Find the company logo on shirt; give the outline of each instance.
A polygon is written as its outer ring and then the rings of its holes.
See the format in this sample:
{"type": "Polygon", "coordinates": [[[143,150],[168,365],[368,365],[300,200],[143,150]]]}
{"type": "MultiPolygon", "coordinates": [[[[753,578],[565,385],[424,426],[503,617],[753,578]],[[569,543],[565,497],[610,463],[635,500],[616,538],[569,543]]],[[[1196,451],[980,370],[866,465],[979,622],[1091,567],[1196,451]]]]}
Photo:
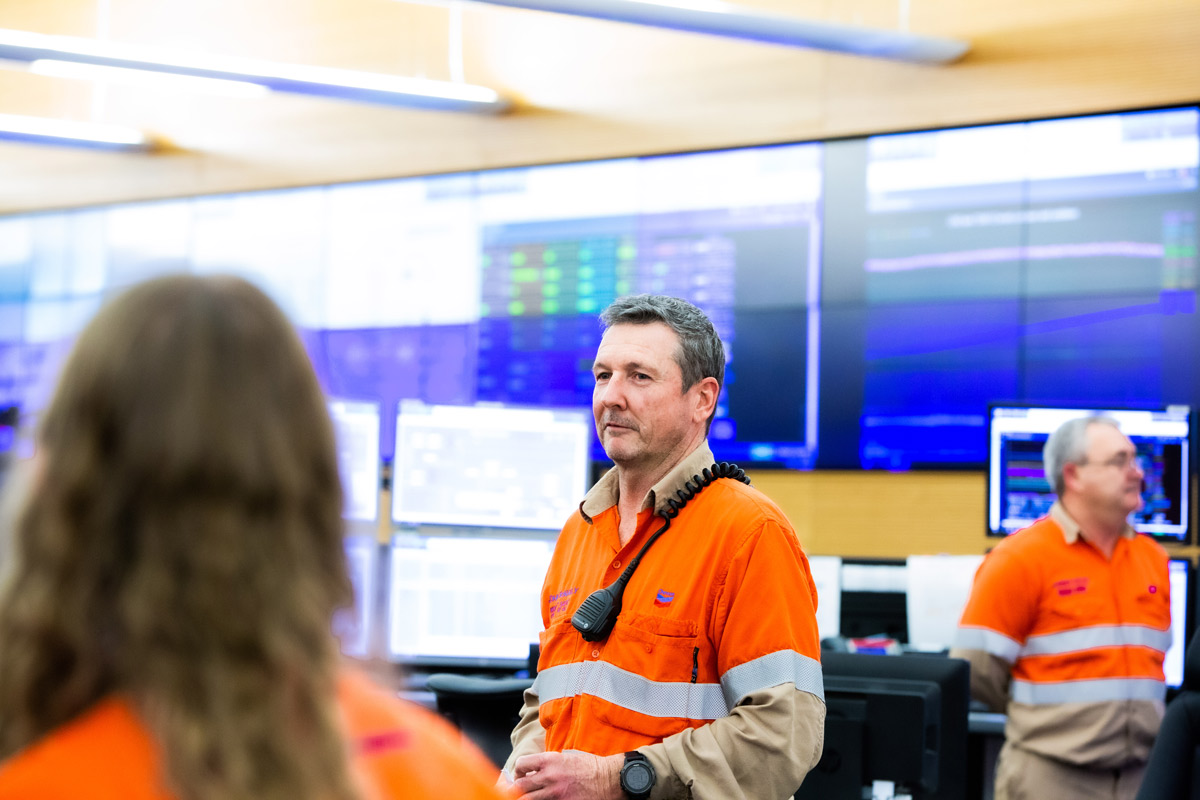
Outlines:
{"type": "Polygon", "coordinates": [[[656,595],[654,603],[655,606],[665,606],[670,604],[675,598],[675,593],[659,589],[656,595]]]}
{"type": "Polygon", "coordinates": [[[558,616],[566,611],[569,605],[571,597],[578,592],[578,588],[574,587],[551,595],[549,598],[549,607],[550,617],[553,618],[558,616]]]}
{"type": "Polygon", "coordinates": [[[1086,592],[1089,580],[1085,577],[1081,577],[1056,581],[1052,586],[1059,596],[1065,597],[1086,592]]]}

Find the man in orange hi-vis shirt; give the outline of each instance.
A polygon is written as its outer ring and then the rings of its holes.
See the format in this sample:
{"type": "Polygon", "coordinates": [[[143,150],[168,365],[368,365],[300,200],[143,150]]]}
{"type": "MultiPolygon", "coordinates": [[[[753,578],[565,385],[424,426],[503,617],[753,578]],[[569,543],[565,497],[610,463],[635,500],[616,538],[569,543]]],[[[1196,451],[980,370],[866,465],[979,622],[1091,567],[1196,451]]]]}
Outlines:
{"type": "Polygon", "coordinates": [[[324,398],[300,340],[280,309],[264,293],[239,278],[178,275],[138,284],[103,308],[78,338],[37,434],[38,449],[5,562],[7,574],[0,601],[0,800],[498,800],[495,770],[444,721],[403,701],[340,663],[330,619],[352,599],[343,546],[342,497],[336,445],[324,398]]]}
{"type": "Polygon", "coordinates": [[[1086,417],[1068,421],[1051,435],[1044,448],[1045,473],[1059,498],[1046,516],[998,544],[979,567],[951,654],[971,661],[972,696],[1007,714],[1006,737],[996,770],[995,797],[999,800],[1124,800],[1135,797],[1163,714],[1165,693],[1163,660],[1170,643],[1168,557],[1161,545],[1131,529],[1126,517],[1141,506],[1142,473],[1134,446],[1109,417],[1086,417]]]}
{"type": "Polygon", "coordinates": [[[774,503],[744,482],[736,466],[715,465],[706,438],[725,370],[723,344],[707,317],[693,305],[671,297],[642,295],[616,300],[601,317],[607,328],[595,357],[593,408],[600,440],[616,466],[598,482],[563,528],[545,581],[542,598],[543,631],[537,680],[527,695],[505,773],[513,791],[534,800],[682,798],[780,800],[791,796],[822,753],[824,710],[815,592],[807,561],[789,522],[774,503]]]}

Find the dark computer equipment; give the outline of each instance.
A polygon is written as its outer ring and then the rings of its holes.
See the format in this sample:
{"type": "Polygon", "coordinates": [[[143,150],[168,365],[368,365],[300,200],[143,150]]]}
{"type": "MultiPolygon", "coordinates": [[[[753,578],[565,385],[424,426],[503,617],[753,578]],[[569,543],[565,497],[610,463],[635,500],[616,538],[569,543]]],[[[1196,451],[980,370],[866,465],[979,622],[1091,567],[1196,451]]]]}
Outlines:
{"type": "Polygon", "coordinates": [[[908,643],[907,616],[907,601],[905,589],[905,562],[901,560],[875,559],[844,559],[842,563],[839,629],[840,636],[849,639],[873,637],[886,637],[901,643],[908,643]]]}
{"type": "Polygon", "coordinates": [[[913,655],[891,656],[834,653],[821,654],[826,704],[825,743],[820,762],[806,777],[796,796],[797,800],[861,800],[874,781],[891,781],[897,792],[907,793],[915,800],[958,800],[966,795],[969,686],[969,667],[966,661],[938,656],[913,655]]]}
{"type": "Polygon", "coordinates": [[[1143,508],[1130,516],[1130,522],[1139,531],[1167,541],[1186,543],[1191,540],[1192,511],[1190,507],[1190,487],[1194,468],[1190,454],[1194,423],[1191,408],[1181,405],[1146,410],[1010,405],[991,405],[988,417],[988,463],[987,534],[1002,537],[1025,527],[1047,513],[1056,497],[1044,473],[1042,451],[1050,434],[1068,419],[1089,415],[1112,417],[1137,448],[1143,472],[1143,508]]]}
{"type": "Polygon", "coordinates": [[[434,694],[438,711],[455,725],[499,767],[503,766],[512,751],[510,736],[519,719],[524,693],[534,682],[529,678],[501,678],[451,673],[435,673],[427,677],[425,687],[434,694]]]}

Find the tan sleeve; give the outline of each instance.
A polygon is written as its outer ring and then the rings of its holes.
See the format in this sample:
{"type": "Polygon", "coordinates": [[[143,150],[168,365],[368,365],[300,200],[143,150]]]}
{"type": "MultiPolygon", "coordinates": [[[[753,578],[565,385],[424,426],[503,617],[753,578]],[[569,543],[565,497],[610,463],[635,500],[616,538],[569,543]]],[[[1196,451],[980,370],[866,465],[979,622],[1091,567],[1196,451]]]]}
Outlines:
{"type": "Polygon", "coordinates": [[[650,800],[781,800],[792,797],[807,773],[819,760],[823,747],[825,708],[823,701],[809,693],[796,690],[794,684],[787,683],[751,694],[727,716],[695,729],[688,729],[667,738],[661,743],[639,748],[655,769],[657,780],[650,800]]]}
{"type": "Polygon", "coordinates": [[[523,704],[518,722],[510,737],[513,749],[503,768],[511,775],[514,762],[521,756],[545,751],[545,730],[541,725],[538,713],[540,702],[534,688],[530,687],[523,693],[523,704]]]}
{"type": "Polygon", "coordinates": [[[970,665],[970,690],[971,698],[985,703],[992,712],[1004,713],[1007,707],[1011,680],[1011,665],[997,656],[982,650],[951,648],[949,656],[953,658],[960,658],[968,661],[970,665]]]}

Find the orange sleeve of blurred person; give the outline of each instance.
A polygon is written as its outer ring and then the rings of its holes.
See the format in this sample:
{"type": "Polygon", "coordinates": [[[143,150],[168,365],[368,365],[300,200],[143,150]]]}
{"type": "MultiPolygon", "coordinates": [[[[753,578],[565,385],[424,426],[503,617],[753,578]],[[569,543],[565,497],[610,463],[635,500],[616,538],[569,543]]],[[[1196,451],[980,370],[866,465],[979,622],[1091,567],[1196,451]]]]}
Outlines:
{"type": "Polygon", "coordinates": [[[339,687],[339,705],[352,740],[354,769],[365,800],[421,800],[451,797],[464,800],[497,800],[504,797],[495,787],[499,770],[452,725],[434,713],[400,699],[363,676],[352,672],[342,676],[339,687]]]}
{"type": "MultiPolygon", "coordinates": [[[[352,748],[351,768],[362,800],[418,800],[452,798],[464,800],[498,800],[503,797],[494,787],[499,771],[452,726],[437,715],[402,700],[358,674],[347,673],[339,678],[338,703],[352,748]]],[[[160,750],[130,704],[118,696],[106,699],[0,765],[0,800],[176,800],[163,779],[160,750]]]]}

